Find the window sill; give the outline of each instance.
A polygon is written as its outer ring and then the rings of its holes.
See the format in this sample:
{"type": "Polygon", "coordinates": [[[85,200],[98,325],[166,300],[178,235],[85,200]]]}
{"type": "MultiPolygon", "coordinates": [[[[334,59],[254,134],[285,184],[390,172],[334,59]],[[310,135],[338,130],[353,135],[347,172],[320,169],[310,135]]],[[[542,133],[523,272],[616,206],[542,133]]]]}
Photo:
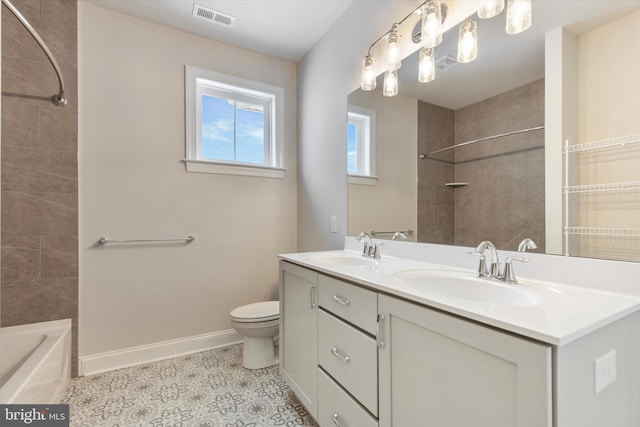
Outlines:
{"type": "Polygon", "coordinates": [[[372,185],[370,186],[376,185],[377,180],[378,178],[374,176],[351,175],[349,175],[348,178],[348,183],[350,184],[361,185],[372,185]]]}
{"type": "Polygon", "coordinates": [[[232,164],[228,163],[203,160],[184,159],[187,172],[206,173],[217,174],[236,175],[284,179],[286,169],[280,168],[261,166],[246,164],[232,164]]]}

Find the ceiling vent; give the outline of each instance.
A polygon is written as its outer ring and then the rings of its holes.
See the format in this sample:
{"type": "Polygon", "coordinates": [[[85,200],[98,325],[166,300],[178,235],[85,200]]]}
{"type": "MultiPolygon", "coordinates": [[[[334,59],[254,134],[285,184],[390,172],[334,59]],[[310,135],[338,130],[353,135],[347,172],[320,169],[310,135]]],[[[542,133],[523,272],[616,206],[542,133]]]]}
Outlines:
{"type": "Polygon", "coordinates": [[[228,27],[232,27],[235,23],[236,17],[203,6],[196,3],[194,3],[192,15],[193,16],[228,27]]]}
{"type": "Polygon", "coordinates": [[[435,68],[439,71],[443,72],[448,70],[458,64],[456,58],[450,55],[445,55],[445,56],[438,58],[435,62],[435,68]]]}

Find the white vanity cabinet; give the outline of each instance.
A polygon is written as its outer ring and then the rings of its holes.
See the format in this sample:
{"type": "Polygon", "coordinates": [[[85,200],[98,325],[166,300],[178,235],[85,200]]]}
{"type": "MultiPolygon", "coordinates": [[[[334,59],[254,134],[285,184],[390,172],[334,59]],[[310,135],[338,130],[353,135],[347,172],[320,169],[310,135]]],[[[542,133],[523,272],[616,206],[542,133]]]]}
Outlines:
{"type": "Polygon", "coordinates": [[[279,335],[280,353],[279,367],[280,374],[287,382],[297,397],[315,419],[317,415],[317,310],[317,284],[318,274],[314,271],[290,263],[280,262],[280,328],[279,335]]]}
{"type": "Polygon", "coordinates": [[[379,295],[379,311],[384,317],[380,339],[384,344],[379,353],[380,411],[379,426],[384,427],[403,427],[426,426],[453,427],[467,426],[482,427],[511,426],[516,427],[552,427],[552,350],[550,345],[528,340],[412,303],[384,295],[379,295]]]}
{"type": "Polygon", "coordinates": [[[281,301],[280,362],[281,374],[321,427],[640,427],[640,298],[632,296],[563,285],[551,286],[541,283],[505,288],[535,298],[536,304],[522,306],[479,299],[471,307],[467,300],[460,301],[432,289],[427,291],[399,278],[395,273],[410,271],[443,271],[432,265],[401,259],[390,259],[379,264],[352,255],[352,262],[345,262],[346,254],[330,252],[284,255],[281,262],[281,301]]]}

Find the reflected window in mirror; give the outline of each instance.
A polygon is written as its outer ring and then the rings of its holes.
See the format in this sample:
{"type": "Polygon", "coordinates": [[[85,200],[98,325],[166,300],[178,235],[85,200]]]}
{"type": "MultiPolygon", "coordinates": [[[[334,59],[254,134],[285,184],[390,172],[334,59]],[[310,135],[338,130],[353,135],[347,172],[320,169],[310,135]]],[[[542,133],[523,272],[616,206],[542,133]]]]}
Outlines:
{"type": "Polygon", "coordinates": [[[349,183],[355,184],[374,185],[376,180],[375,173],[375,111],[360,107],[349,105],[348,110],[347,139],[347,162],[349,179],[349,183]]]}

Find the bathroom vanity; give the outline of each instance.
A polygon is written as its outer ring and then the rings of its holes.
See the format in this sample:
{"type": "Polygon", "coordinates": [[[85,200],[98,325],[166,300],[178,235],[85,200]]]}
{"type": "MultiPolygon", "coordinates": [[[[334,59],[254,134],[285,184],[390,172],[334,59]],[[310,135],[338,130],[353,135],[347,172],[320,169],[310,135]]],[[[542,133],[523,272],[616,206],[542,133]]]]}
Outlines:
{"type": "Polygon", "coordinates": [[[474,277],[474,271],[402,258],[384,257],[380,260],[369,259],[351,250],[281,255],[280,268],[281,323],[280,332],[280,372],[296,395],[322,427],[382,426],[387,427],[441,426],[596,427],[632,427],[640,424],[640,298],[570,286],[531,282],[511,286],[474,277]]]}

